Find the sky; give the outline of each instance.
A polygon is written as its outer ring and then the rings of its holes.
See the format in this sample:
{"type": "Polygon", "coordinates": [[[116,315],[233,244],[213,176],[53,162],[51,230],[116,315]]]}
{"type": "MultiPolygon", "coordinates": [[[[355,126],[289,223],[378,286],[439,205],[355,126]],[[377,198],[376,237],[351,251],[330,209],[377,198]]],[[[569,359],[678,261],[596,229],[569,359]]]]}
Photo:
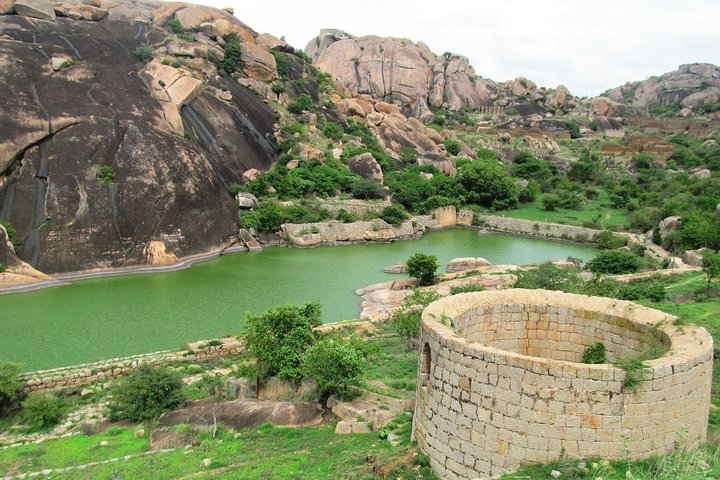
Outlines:
{"type": "Polygon", "coordinates": [[[219,7],[232,6],[238,18],[256,31],[284,37],[293,47],[302,49],[324,28],[336,28],[357,36],[372,35],[401,37],[424,42],[438,55],[447,51],[467,56],[479,75],[499,82],[523,75],[541,86],[554,87],[563,83],[575,96],[596,96],[607,89],[674,70],[682,63],[706,62],[720,65],[720,0],[494,0],[490,2],[479,0],[410,1],[406,0],[340,0],[333,2],[314,0],[192,0],[197,3],[219,7]]]}

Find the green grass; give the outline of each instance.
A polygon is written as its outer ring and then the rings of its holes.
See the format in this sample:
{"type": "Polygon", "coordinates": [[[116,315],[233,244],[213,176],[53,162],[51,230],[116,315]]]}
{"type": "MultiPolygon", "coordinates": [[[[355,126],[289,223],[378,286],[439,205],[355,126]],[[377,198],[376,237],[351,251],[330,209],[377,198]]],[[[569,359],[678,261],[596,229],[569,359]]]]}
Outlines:
{"type": "Polygon", "coordinates": [[[552,212],[543,210],[542,195],[539,195],[535,202],[517,209],[505,211],[499,214],[507,217],[535,221],[547,222],[578,226],[583,226],[583,222],[591,222],[597,220],[599,214],[599,222],[602,228],[610,228],[618,230],[628,227],[628,219],[626,210],[612,208],[606,191],[600,190],[598,197],[587,202],[585,209],[580,211],[563,209],[559,209],[552,212]]]}
{"type": "Polygon", "coordinates": [[[397,398],[406,398],[414,395],[417,372],[418,353],[415,348],[410,348],[407,341],[393,334],[389,334],[390,330],[387,325],[380,325],[380,336],[369,339],[371,343],[377,346],[377,350],[368,358],[367,366],[362,378],[363,382],[362,387],[380,394],[397,398]],[[368,380],[377,380],[382,382],[390,388],[384,389],[375,387],[367,383],[368,380]]]}
{"type": "Polygon", "coordinates": [[[148,441],[147,437],[135,438],[133,429],[125,428],[123,429],[109,429],[107,433],[90,436],[80,435],[52,440],[47,440],[39,444],[33,444],[0,450],[0,476],[6,475],[12,470],[28,473],[49,468],[60,468],[77,465],[140,453],[148,449],[148,441]],[[100,446],[101,441],[108,441],[108,446],[100,446]]]}
{"type": "MultiPolygon", "coordinates": [[[[58,479],[84,479],[113,478],[113,473],[128,479],[182,479],[186,478],[241,479],[365,479],[372,478],[372,462],[367,461],[368,456],[376,457],[378,462],[392,469],[394,465],[399,465],[397,475],[391,478],[432,478],[419,475],[400,460],[408,451],[408,445],[393,447],[390,442],[379,438],[378,434],[335,435],[334,425],[300,428],[277,428],[265,425],[256,429],[241,431],[236,439],[233,431],[222,430],[217,438],[211,439],[206,435],[199,435],[200,445],[189,450],[180,449],[175,451],[142,457],[53,476],[58,479]],[[212,461],[210,467],[204,467],[201,462],[206,458],[212,461]]],[[[401,422],[397,426],[407,428],[407,422],[401,422]]]]}

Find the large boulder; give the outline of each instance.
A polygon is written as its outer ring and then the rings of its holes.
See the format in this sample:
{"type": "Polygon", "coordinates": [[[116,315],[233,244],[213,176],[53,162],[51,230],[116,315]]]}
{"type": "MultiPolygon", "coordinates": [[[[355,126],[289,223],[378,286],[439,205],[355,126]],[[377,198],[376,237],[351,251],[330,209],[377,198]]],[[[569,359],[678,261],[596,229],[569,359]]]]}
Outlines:
{"type": "Polygon", "coordinates": [[[449,273],[471,270],[483,267],[488,267],[493,265],[487,259],[480,257],[475,258],[473,257],[463,257],[461,258],[456,258],[449,261],[445,270],[449,273]]]}
{"type": "Polygon", "coordinates": [[[354,173],[366,179],[378,184],[382,184],[384,179],[382,170],[379,164],[371,153],[364,153],[352,157],[348,162],[348,168],[354,173]]]}
{"type": "Polygon", "coordinates": [[[0,15],[9,14],[15,13],[15,0],[0,0],[0,15]]]}
{"type": "Polygon", "coordinates": [[[14,11],[19,15],[46,20],[54,21],[57,18],[52,4],[49,0],[15,0],[14,11]]]}

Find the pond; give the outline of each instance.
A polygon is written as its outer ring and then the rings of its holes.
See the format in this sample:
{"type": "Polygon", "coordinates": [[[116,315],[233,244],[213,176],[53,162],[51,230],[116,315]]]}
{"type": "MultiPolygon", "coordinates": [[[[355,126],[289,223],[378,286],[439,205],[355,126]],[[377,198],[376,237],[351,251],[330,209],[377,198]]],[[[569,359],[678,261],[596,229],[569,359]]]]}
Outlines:
{"type": "Polygon", "coordinates": [[[112,277],[79,281],[72,284],[26,293],[0,295],[0,360],[20,363],[23,370],[45,369],[167,349],[180,349],[186,342],[240,333],[246,311],[258,313],[278,305],[316,300],[321,303],[324,323],[356,318],[360,301],[353,290],[375,283],[406,276],[382,273],[383,268],[419,252],[436,255],[442,270],[451,258],[469,256],[484,257],[496,264],[523,264],[562,259],[572,256],[587,260],[594,256],[595,249],[574,245],[502,235],[479,236],[472,230],[456,229],[429,233],[419,239],[391,243],[332,246],[309,249],[269,248],[261,252],[243,252],[228,254],[178,272],[112,277]]]}

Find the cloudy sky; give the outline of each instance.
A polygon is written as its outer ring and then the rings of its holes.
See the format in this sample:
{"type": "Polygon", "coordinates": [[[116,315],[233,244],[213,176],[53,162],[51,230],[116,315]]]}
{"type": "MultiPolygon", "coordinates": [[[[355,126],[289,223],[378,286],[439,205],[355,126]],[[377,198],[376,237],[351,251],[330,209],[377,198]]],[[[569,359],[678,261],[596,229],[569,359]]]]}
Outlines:
{"type": "Polygon", "coordinates": [[[238,18],[256,30],[282,36],[296,48],[302,48],[323,28],[338,28],[357,36],[368,35],[405,37],[415,41],[425,41],[436,54],[449,51],[467,56],[479,75],[498,81],[524,76],[543,86],[553,87],[563,83],[577,96],[595,96],[609,88],[676,69],[681,63],[704,62],[720,64],[720,0],[493,0],[436,0],[431,2],[416,0],[342,0],[333,2],[314,0],[193,0],[197,2],[218,7],[233,6],[238,18]]]}

